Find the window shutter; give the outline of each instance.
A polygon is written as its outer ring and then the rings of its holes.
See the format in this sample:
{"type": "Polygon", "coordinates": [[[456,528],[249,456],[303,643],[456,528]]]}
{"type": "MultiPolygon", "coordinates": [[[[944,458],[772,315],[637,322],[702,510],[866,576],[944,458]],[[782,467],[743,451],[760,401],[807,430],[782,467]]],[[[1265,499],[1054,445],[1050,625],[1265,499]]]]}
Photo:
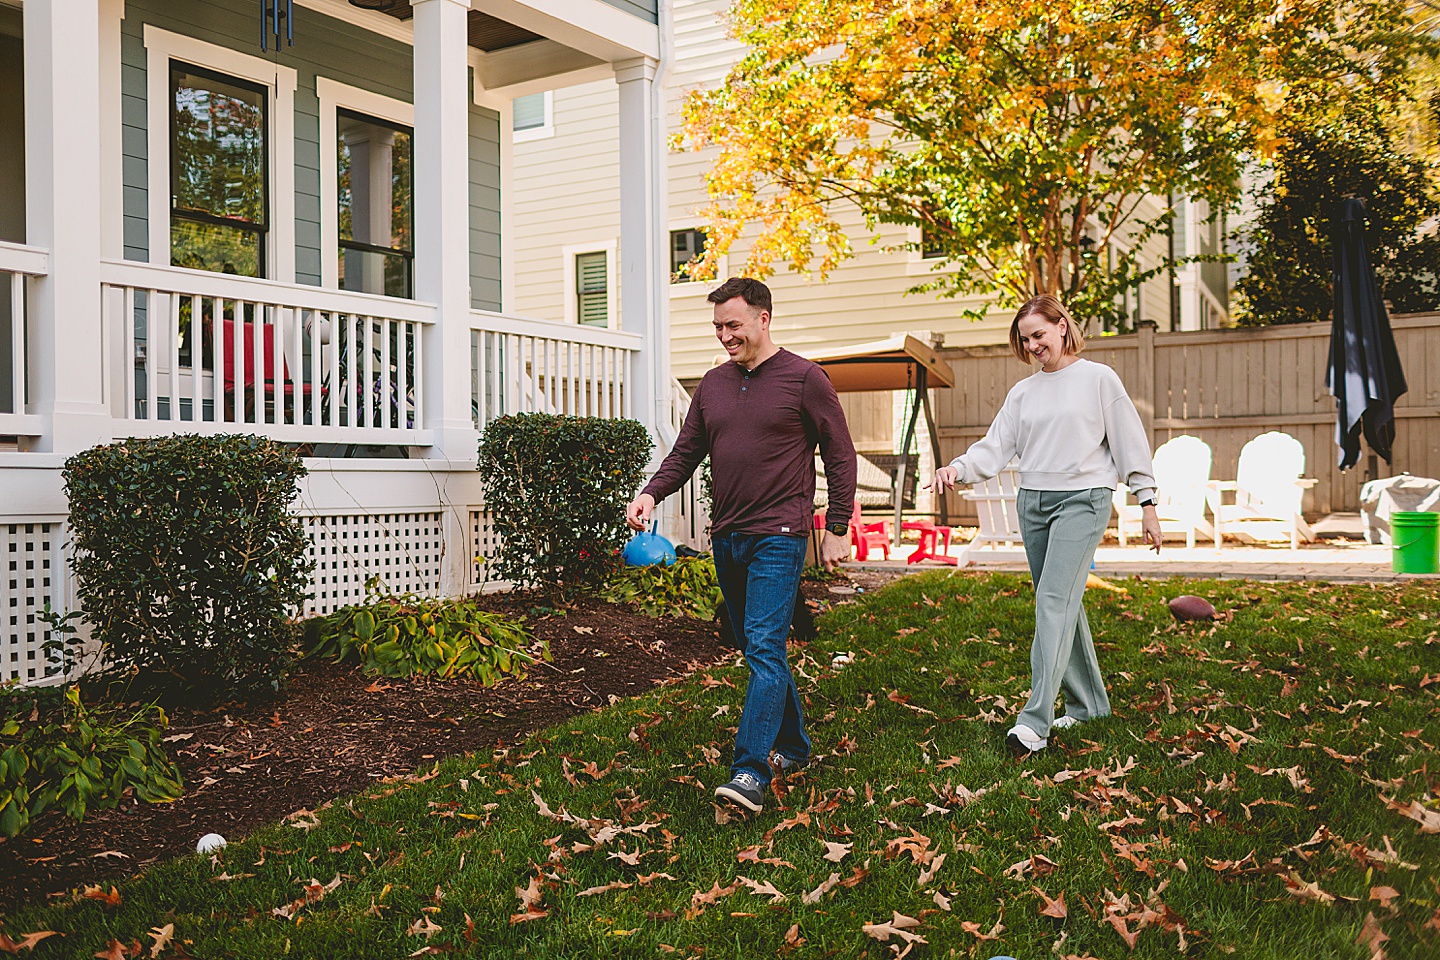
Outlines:
{"type": "Polygon", "coordinates": [[[546,119],[545,112],[545,95],[544,92],[515,98],[512,102],[513,116],[513,130],[518,131],[536,129],[545,126],[546,119]]]}
{"type": "Polygon", "coordinates": [[[577,309],[578,320],[581,324],[605,327],[609,326],[608,301],[608,272],[606,251],[576,254],[575,262],[577,309]]]}

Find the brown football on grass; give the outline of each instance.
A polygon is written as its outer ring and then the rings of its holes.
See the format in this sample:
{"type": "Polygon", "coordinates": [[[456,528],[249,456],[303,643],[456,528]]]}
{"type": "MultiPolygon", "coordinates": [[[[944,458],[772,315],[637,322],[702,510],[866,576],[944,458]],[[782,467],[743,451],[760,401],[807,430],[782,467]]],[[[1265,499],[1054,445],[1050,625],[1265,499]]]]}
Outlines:
{"type": "Polygon", "coordinates": [[[1202,597],[1191,595],[1180,595],[1169,601],[1169,610],[1177,621],[1212,620],[1216,617],[1217,612],[1213,605],[1202,597]]]}

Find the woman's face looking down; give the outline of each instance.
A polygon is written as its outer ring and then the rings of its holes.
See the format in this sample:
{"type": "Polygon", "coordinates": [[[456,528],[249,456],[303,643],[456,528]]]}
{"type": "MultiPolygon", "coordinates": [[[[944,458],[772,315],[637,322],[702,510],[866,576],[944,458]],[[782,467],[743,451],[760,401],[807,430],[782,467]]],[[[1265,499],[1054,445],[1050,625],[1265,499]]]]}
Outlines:
{"type": "Polygon", "coordinates": [[[1032,313],[1018,321],[1017,330],[1022,349],[1026,350],[1045,372],[1054,372],[1066,365],[1073,359],[1065,350],[1067,320],[1053,323],[1041,314],[1032,313]]]}

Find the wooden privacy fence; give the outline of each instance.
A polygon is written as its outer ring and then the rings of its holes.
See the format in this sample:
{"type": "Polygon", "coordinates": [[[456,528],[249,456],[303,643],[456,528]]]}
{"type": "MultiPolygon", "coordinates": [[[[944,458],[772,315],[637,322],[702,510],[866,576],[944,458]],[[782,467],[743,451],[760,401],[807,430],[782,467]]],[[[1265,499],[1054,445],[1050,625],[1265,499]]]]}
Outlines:
{"type": "MultiPolygon", "coordinates": [[[[1339,451],[1335,443],[1336,406],[1326,387],[1330,325],[1326,323],[1161,334],[1144,325],[1138,334],[1089,339],[1084,357],[1112,366],[1124,382],[1150,434],[1152,449],[1175,435],[1190,434],[1208,443],[1213,452],[1212,479],[1234,480],[1240,451],[1246,442],[1269,429],[1294,435],[1306,449],[1306,475],[1319,481],[1306,495],[1304,510],[1309,518],[1359,509],[1359,489],[1367,477],[1368,448],[1357,467],[1343,473],[1337,467],[1339,451]]],[[[1440,477],[1440,312],[1394,318],[1392,324],[1409,389],[1396,406],[1396,436],[1393,465],[1378,462],[1378,477],[1407,471],[1417,476],[1440,477]]],[[[956,372],[956,387],[933,392],[942,458],[947,462],[983,436],[1011,386],[1034,369],[1017,361],[1007,345],[942,350],[956,372]]],[[[974,524],[974,505],[950,493],[949,514],[974,524]]]]}

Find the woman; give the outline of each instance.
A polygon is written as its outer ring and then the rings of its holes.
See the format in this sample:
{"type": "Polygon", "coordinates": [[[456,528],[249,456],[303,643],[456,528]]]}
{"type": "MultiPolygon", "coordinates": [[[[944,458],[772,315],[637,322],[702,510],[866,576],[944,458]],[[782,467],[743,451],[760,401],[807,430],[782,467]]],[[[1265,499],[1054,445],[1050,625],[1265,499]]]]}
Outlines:
{"type": "Polygon", "coordinates": [[[1085,342],[1077,325],[1057,298],[1043,294],[1023,304],[1011,325],[1009,342],[1018,360],[1040,363],[1040,370],[1013,386],[985,437],[935,474],[930,486],[942,492],[958,482],[974,483],[994,477],[1018,456],[1021,477],[1017,500],[1023,539],[1035,589],[1035,631],[1031,649],[1032,694],[1006,739],[1015,750],[1034,752],[1045,749],[1052,726],[1061,729],[1111,712],[1082,603],[1088,572],[1110,516],[1115,483],[1123,480],[1143,507],[1142,532],[1158,553],[1161,543],[1150,449],[1142,423],[1118,376],[1107,366],[1078,358],[1085,342]],[[1054,718],[1055,697],[1062,687],[1066,694],[1066,716],[1054,718]]]}

